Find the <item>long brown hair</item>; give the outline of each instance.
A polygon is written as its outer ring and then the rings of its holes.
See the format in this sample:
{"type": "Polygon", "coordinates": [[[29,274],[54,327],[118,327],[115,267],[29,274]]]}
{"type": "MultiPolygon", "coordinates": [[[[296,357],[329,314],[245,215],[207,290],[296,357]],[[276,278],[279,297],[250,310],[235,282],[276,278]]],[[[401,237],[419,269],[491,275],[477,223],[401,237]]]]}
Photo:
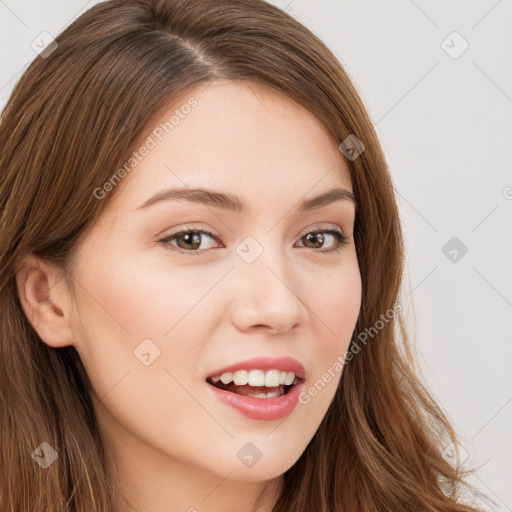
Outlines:
{"type": "Polygon", "coordinates": [[[19,258],[28,253],[68,270],[82,235],[100,214],[115,190],[99,201],[93,192],[104,185],[124,163],[152,120],[171,99],[195,87],[218,79],[255,81],[281,92],[317,115],[338,145],[353,133],[365,146],[357,159],[347,159],[354,191],[359,200],[354,235],[363,287],[361,309],[350,349],[354,355],[346,364],[334,399],[316,434],[296,463],[283,476],[283,487],[273,512],[475,511],[460,502],[457,493],[464,475],[442,457],[442,449],[457,438],[448,420],[422,384],[410,350],[406,328],[398,305],[404,261],[402,233],[392,184],[383,152],[363,103],[340,63],[319,39],[291,16],[262,0],[111,0],[93,6],[56,37],[56,44],[34,60],[18,82],[4,110],[0,127],[0,203],[1,207],[0,302],[0,486],[2,512],[57,510],[113,512],[115,497],[89,395],[89,380],[75,347],[53,348],[42,342],[25,315],[19,300],[16,275],[19,258]],[[41,471],[30,455],[44,440],[58,451],[58,462],[41,471]],[[358,335],[379,322],[384,323],[357,352],[358,335]],[[396,313],[385,323],[380,316],[391,309],[396,313]]]}

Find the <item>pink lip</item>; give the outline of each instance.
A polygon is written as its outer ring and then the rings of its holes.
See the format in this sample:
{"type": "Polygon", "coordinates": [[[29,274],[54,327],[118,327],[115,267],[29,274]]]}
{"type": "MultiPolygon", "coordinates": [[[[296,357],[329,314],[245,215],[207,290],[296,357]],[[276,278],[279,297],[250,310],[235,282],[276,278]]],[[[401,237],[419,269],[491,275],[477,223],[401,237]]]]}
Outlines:
{"type": "MultiPolygon", "coordinates": [[[[305,370],[303,365],[295,359],[288,357],[271,358],[267,357],[258,357],[245,361],[241,361],[226,367],[217,370],[209,375],[209,377],[217,376],[223,373],[232,372],[239,370],[248,370],[255,369],[270,370],[275,369],[294,373],[298,379],[305,380],[305,370]]],[[[275,399],[262,399],[265,400],[277,400],[275,399]]],[[[254,400],[263,400],[261,399],[253,399],[254,400]]]]}
{"type": "Polygon", "coordinates": [[[250,419],[271,421],[280,419],[290,414],[297,404],[299,396],[304,386],[304,382],[300,381],[289,390],[289,392],[278,397],[272,398],[257,398],[241,395],[220,389],[208,383],[208,387],[217,399],[238,411],[250,419]]]}

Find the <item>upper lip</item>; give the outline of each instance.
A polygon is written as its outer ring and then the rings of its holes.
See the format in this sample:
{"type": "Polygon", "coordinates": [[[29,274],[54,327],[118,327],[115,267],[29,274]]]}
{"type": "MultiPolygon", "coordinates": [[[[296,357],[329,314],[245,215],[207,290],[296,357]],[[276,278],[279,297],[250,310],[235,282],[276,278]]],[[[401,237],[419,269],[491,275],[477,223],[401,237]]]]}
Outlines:
{"type": "Polygon", "coordinates": [[[273,369],[290,372],[293,372],[298,379],[305,380],[305,370],[303,365],[296,359],[289,357],[279,357],[275,358],[269,357],[257,357],[255,358],[246,360],[235,363],[217,370],[209,374],[207,378],[218,376],[224,373],[233,372],[240,370],[250,370],[254,369],[269,370],[273,369]]]}

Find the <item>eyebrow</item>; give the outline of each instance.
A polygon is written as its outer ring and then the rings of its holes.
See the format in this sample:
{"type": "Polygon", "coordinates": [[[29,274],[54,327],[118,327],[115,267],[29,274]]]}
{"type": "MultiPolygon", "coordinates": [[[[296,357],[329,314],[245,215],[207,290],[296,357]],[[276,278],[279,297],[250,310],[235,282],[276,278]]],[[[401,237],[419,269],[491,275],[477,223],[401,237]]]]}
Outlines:
{"type": "MultiPolygon", "coordinates": [[[[193,188],[186,187],[182,188],[177,188],[165,189],[152,196],[135,210],[143,209],[162,201],[181,200],[203,204],[239,213],[247,213],[248,209],[246,203],[237,196],[230,193],[225,193],[205,188],[193,188]]],[[[348,190],[340,188],[334,188],[322,194],[310,199],[302,201],[298,209],[299,212],[307,212],[327,205],[333,202],[342,200],[352,202],[357,208],[358,204],[358,199],[353,193],[348,190]]]]}

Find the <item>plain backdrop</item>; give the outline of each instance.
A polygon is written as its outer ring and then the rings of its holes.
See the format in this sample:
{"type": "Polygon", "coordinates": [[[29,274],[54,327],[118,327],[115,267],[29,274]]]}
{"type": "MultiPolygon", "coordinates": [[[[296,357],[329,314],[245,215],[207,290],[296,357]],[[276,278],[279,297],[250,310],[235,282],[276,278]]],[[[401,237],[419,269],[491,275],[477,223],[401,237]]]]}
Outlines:
{"type": "MultiPolygon", "coordinates": [[[[403,293],[412,338],[428,385],[460,433],[465,467],[484,464],[471,481],[497,501],[501,510],[512,510],[512,281],[511,276],[512,248],[512,149],[512,2],[503,0],[470,1],[356,0],[272,0],[273,4],[285,9],[319,36],[334,52],[353,81],[367,107],[385,151],[394,180],[407,246],[407,267],[403,293]]],[[[0,105],[2,109],[26,64],[37,56],[31,46],[43,31],[55,36],[97,0],[0,0],[0,105]]]]}

